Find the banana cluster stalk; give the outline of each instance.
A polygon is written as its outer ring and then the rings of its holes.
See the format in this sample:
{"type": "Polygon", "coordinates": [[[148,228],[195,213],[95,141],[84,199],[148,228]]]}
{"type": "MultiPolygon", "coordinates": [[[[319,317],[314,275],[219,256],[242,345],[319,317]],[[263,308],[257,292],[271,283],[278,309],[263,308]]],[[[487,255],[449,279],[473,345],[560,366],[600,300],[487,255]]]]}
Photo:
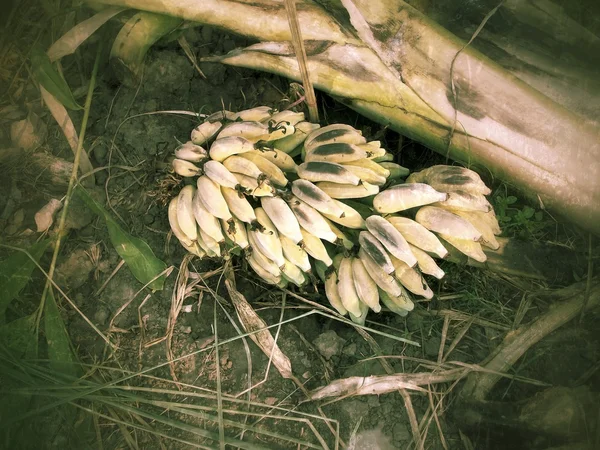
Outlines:
{"type": "Polygon", "coordinates": [[[315,283],[314,273],[322,279],[327,299],[341,315],[348,314],[353,321],[363,324],[369,309],[379,313],[383,306],[403,316],[415,307],[410,294],[430,299],[434,294],[425,279],[425,274],[439,279],[445,275],[434,259],[446,257],[448,244],[478,261],[486,260],[481,245],[497,248],[496,236],[500,230],[491,206],[485,197],[490,191],[475,172],[461,167],[435,166],[409,176],[408,170],[392,161],[393,156],[384,149],[379,141],[368,141],[359,130],[342,123],[323,127],[306,121],[303,114],[261,106],[239,112],[221,111],[209,116],[192,131],[190,140],[175,150],[173,171],[188,181],[169,205],[168,214],[172,232],[186,250],[198,256],[229,258],[234,248],[238,248],[254,272],[266,282],[281,287],[291,283],[300,287],[315,283]],[[353,200],[366,198],[372,199],[372,208],[353,200]],[[302,163],[295,163],[294,154],[301,154],[302,163]],[[396,214],[408,211],[412,218],[396,214]]]}

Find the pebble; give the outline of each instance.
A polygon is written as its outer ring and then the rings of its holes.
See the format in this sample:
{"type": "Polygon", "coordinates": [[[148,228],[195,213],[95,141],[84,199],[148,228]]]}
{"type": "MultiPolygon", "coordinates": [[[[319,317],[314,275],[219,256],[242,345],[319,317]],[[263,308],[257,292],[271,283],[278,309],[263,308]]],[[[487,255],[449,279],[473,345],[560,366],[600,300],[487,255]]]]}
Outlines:
{"type": "Polygon", "coordinates": [[[313,340],[313,343],[319,352],[326,360],[330,360],[332,357],[340,354],[342,350],[345,340],[339,336],[338,336],[336,332],[331,330],[324,333],[320,334],[317,338],[313,340]]]}

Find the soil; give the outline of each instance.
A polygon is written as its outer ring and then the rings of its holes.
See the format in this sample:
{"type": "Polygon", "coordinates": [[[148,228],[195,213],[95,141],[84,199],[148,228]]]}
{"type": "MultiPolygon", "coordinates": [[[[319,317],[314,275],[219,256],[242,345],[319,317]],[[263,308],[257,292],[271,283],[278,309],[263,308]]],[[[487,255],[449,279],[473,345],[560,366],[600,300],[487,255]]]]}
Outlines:
{"type": "MultiPolygon", "coordinates": [[[[61,300],[61,308],[74,349],[82,362],[118,368],[121,373],[155,369],[129,383],[156,390],[147,397],[158,398],[156,389],[174,388],[164,340],[178,271],[185,252],[175,240],[167,241],[169,227],[164,200],[172,194],[158,188],[161,182],[176,192],[183,182],[169,184],[168,161],[178,143],[186,141],[197,120],[186,115],[158,113],[165,110],[185,110],[208,114],[224,108],[235,111],[259,105],[283,108],[290,102],[290,81],[272,75],[209,63],[199,63],[206,80],[200,76],[176,42],[157,44],[149,52],[141,85],[132,88],[120,85],[106,63],[100,69],[85,142],[95,167],[113,166],[96,174],[97,193],[126,230],[147,242],[157,256],[174,268],[161,291],[138,291],[143,287],[121,261],[110,242],[104,223],[92,215],[87,225],[72,230],[62,249],[57,280],[82,313],[117,345],[114,353],[81,316],[61,300]]],[[[292,381],[282,377],[252,340],[240,337],[236,316],[223,283],[222,272],[218,272],[187,299],[175,325],[171,348],[175,358],[196,353],[173,364],[179,384],[188,392],[223,392],[224,419],[253,424],[268,431],[312,442],[313,448],[321,448],[316,432],[333,448],[336,442],[321,415],[330,419],[350,449],[407,449],[413,437],[402,397],[397,393],[374,396],[351,397],[327,403],[303,402],[305,396],[292,381]],[[252,406],[233,401],[238,398],[252,400],[252,406]],[[249,411],[263,416],[239,416],[239,412],[249,411]],[[214,349],[215,335],[224,344],[214,349]]],[[[395,372],[427,371],[426,362],[438,359],[444,319],[435,312],[444,307],[494,321],[511,330],[523,296],[541,288],[528,282],[513,283],[511,278],[446,262],[447,279],[431,285],[439,298],[431,303],[419,303],[416,311],[403,318],[390,313],[370,314],[366,326],[421,343],[419,348],[384,336],[372,335],[395,372]]],[[[290,359],[294,373],[309,391],[337,378],[386,374],[372,347],[350,326],[319,314],[304,315],[313,308],[288,295],[282,311],[283,293],[260,282],[237,258],[233,258],[238,288],[268,325],[290,320],[279,329],[277,344],[290,359]]],[[[567,325],[528,353],[514,370],[520,375],[556,386],[569,386],[599,360],[600,342],[592,316],[587,316],[582,326],[567,325]]],[[[477,448],[544,448],[548,440],[514,440],[511,429],[501,432],[484,424],[474,429],[461,426],[451,393],[444,399],[438,422],[429,426],[426,442],[429,449],[477,448]]],[[[323,94],[318,99],[325,121],[350,123],[369,136],[378,135],[385,146],[397,154],[397,161],[413,170],[438,161],[428,150],[364,119],[323,94]]],[[[190,446],[141,432],[131,435],[101,420],[97,424],[103,448],[182,449],[190,446]]],[[[474,324],[452,353],[452,360],[467,363],[481,363],[501,340],[505,333],[474,324]]],[[[93,448],[97,433],[73,435],[75,428],[46,419],[46,424],[36,430],[35,448],[93,448]]],[[[249,44],[247,40],[207,27],[189,29],[184,36],[200,56],[219,54],[249,44]]],[[[184,399],[171,396],[162,400],[194,403],[199,408],[194,422],[217,434],[215,397],[184,399]]],[[[542,389],[507,379],[494,390],[494,400],[512,401],[529,397],[542,389]]],[[[50,132],[44,150],[71,161],[72,153],[48,113],[41,112],[50,132]]],[[[13,318],[32,311],[43,280],[38,274],[9,314],[13,318]]],[[[309,448],[274,436],[258,436],[247,430],[246,439],[267,448],[309,448]]],[[[48,198],[49,190],[38,192],[30,181],[14,178],[21,199],[48,198]]],[[[224,261],[194,259],[189,269],[201,274],[223,267],[224,261]]],[[[428,395],[411,395],[417,417],[421,418],[431,405],[428,395]]],[[[80,84],[74,67],[75,57],[65,58],[66,77],[73,87],[80,84]]],[[[544,311],[547,304],[533,300],[525,317],[526,322],[544,311]]],[[[446,346],[459,334],[465,321],[453,321],[448,331],[446,346]]],[[[94,57],[77,59],[82,74],[90,74],[94,57]]],[[[323,293],[294,291],[308,299],[326,304],[323,293]]],[[[215,446],[211,439],[193,436],[196,445],[215,446]]],[[[437,398],[452,386],[436,385],[431,387],[437,398]]],[[[585,383],[597,389],[599,380],[596,372],[585,383]]],[[[192,439],[188,432],[170,430],[179,439],[192,439]]],[[[183,416],[165,407],[157,409],[180,420],[183,416]]],[[[32,227],[30,209],[20,228],[32,227]]],[[[226,424],[224,433],[234,436],[240,431],[226,424]]],[[[51,256],[46,253],[41,266],[47,267],[51,256]]],[[[77,127],[81,120],[80,112],[73,114],[77,127]]],[[[3,178],[1,188],[11,190],[3,178]]],[[[129,421],[144,421],[131,415],[129,421]]]]}

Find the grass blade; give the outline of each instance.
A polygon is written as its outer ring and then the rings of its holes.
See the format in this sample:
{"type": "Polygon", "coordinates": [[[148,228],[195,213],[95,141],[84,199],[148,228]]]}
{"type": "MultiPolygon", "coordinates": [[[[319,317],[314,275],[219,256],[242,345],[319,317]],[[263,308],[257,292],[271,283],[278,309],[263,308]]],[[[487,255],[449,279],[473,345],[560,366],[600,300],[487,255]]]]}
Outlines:
{"type": "Polygon", "coordinates": [[[31,63],[35,78],[38,82],[62,104],[67,108],[73,110],[83,109],[76,101],[66,81],[54,68],[46,53],[38,47],[33,47],[31,54],[31,63]]]}
{"type": "Polygon", "coordinates": [[[50,361],[50,366],[55,370],[65,373],[74,377],[78,376],[75,356],[72,351],[69,336],[57,306],[52,290],[50,288],[45,305],[44,323],[45,335],[48,346],[48,357],[50,361]]]}

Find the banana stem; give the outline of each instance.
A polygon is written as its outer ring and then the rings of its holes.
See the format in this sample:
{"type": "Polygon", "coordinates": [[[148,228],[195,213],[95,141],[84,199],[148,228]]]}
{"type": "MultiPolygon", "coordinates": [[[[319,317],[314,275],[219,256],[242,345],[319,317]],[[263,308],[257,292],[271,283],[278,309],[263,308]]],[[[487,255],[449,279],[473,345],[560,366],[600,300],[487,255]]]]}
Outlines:
{"type": "Polygon", "coordinates": [[[81,158],[85,136],[93,95],[99,63],[103,49],[103,43],[100,39],[92,72],[87,94],[77,148],[75,155],[70,179],[64,203],[59,220],[57,235],[51,264],[48,272],[48,276],[37,311],[35,328],[36,334],[39,333],[39,326],[44,309],[46,297],[51,286],[51,282],[56,266],[58,255],[60,251],[62,236],[64,232],[66,221],[68,211],[74,188],[77,182],[78,176],[78,170],[81,158]]]}

